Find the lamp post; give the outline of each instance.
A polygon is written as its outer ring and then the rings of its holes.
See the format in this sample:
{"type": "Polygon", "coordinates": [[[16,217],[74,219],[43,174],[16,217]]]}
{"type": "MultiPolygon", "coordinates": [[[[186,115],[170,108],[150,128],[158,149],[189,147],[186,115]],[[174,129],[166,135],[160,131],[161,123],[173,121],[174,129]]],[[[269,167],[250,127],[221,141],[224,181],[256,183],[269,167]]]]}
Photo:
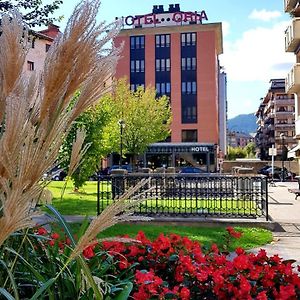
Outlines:
{"type": "Polygon", "coordinates": [[[121,118],[118,122],[118,124],[120,127],[120,156],[119,165],[120,169],[122,167],[122,163],[123,141],[123,130],[125,126],[125,121],[122,119],[121,118]]]}
{"type": "Polygon", "coordinates": [[[285,148],[284,150],[285,145],[284,143],[285,139],[285,135],[282,133],[281,132],[280,136],[282,143],[282,152],[281,156],[282,164],[282,180],[284,183],[285,179],[284,164],[285,156],[284,158],[285,153],[284,155],[285,148]]]}

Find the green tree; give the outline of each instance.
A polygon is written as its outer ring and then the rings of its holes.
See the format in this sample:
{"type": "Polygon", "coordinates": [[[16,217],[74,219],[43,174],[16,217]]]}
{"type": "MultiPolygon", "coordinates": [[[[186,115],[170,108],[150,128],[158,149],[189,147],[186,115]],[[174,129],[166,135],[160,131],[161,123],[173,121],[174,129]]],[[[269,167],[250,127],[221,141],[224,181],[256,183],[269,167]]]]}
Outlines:
{"type": "Polygon", "coordinates": [[[237,158],[245,158],[247,155],[246,151],[244,151],[246,150],[240,147],[233,147],[229,146],[228,148],[227,155],[227,159],[230,160],[235,160],[237,158]]]}
{"type": "Polygon", "coordinates": [[[145,89],[141,87],[135,92],[131,91],[125,79],[121,79],[117,84],[115,91],[110,95],[108,95],[106,101],[111,103],[110,107],[114,110],[111,120],[106,129],[106,137],[113,141],[110,144],[112,152],[120,152],[120,126],[118,122],[120,120],[124,120],[123,139],[123,153],[129,154],[131,156],[133,165],[135,162],[136,156],[144,153],[150,144],[166,139],[170,135],[171,112],[169,103],[169,99],[165,96],[157,98],[155,89],[150,87],[145,89]]]}
{"type": "Polygon", "coordinates": [[[54,0],[50,2],[52,3],[47,4],[43,4],[41,0],[17,0],[13,1],[11,0],[9,1],[0,1],[0,12],[7,12],[13,8],[17,8],[21,13],[23,19],[26,24],[30,27],[45,25],[52,23],[61,19],[61,17],[58,18],[50,17],[59,7],[63,2],[62,0],[54,0]]]}
{"type": "Polygon", "coordinates": [[[86,131],[86,136],[84,144],[89,144],[89,147],[83,158],[82,162],[75,172],[71,176],[76,190],[80,188],[94,172],[98,170],[101,159],[105,157],[109,153],[110,147],[105,146],[104,141],[109,142],[109,140],[103,139],[104,129],[110,118],[110,111],[106,105],[103,102],[91,108],[80,115],[74,123],[60,150],[60,160],[62,161],[62,165],[65,170],[68,170],[70,160],[72,151],[72,145],[76,135],[77,129],[82,129],[83,127],[86,131]]]}
{"type": "Polygon", "coordinates": [[[246,153],[248,158],[256,157],[255,156],[255,150],[256,146],[254,142],[249,142],[244,148],[244,149],[246,153]]]}

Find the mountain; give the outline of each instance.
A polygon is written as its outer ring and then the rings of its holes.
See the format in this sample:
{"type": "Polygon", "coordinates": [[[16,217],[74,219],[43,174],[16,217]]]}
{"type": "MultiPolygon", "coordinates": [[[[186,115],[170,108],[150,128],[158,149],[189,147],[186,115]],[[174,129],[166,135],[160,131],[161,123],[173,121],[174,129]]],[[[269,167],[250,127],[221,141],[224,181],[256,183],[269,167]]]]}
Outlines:
{"type": "Polygon", "coordinates": [[[249,114],[242,114],[235,117],[231,119],[228,119],[228,123],[227,126],[228,130],[233,131],[247,133],[249,134],[250,133],[256,132],[257,126],[256,121],[256,117],[253,112],[249,114]]]}

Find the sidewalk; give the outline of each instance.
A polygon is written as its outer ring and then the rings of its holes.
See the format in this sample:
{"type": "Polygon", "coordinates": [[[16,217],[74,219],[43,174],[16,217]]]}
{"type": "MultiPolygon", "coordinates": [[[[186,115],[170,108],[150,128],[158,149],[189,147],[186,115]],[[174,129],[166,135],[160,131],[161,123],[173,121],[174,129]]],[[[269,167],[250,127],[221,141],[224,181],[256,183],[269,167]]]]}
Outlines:
{"type": "Polygon", "coordinates": [[[269,186],[269,215],[271,220],[276,222],[278,225],[273,233],[274,239],[272,243],[261,248],[265,249],[269,255],[273,255],[277,254],[285,259],[292,259],[296,260],[295,265],[300,263],[300,199],[298,196],[298,200],[295,200],[295,195],[287,190],[290,188],[294,189],[298,188],[298,182],[278,182],[273,186],[269,186]]]}

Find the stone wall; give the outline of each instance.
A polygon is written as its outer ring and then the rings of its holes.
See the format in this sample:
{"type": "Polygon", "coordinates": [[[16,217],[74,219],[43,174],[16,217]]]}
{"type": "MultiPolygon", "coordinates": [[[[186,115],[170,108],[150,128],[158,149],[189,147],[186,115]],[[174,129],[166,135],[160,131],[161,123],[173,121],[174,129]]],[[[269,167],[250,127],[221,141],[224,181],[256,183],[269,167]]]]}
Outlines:
{"type": "MultiPolygon", "coordinates": [[[[232,173],[233,167],[238,167],[253,168],[253,173],[257,173],[258,170],[264,166],[267,165],[271,166],[271,161],[224,161],[223,164],[223,173],[232,173]]],[[[284,165],[289,171],[296,173],[298,176],[299,174],[299,166],[297,161],[286,161],[285,160],[284,165]]],[[[282,162],[280,161],[275,161],[273,165],[281,168],[282,166],[282,162]]]]}

